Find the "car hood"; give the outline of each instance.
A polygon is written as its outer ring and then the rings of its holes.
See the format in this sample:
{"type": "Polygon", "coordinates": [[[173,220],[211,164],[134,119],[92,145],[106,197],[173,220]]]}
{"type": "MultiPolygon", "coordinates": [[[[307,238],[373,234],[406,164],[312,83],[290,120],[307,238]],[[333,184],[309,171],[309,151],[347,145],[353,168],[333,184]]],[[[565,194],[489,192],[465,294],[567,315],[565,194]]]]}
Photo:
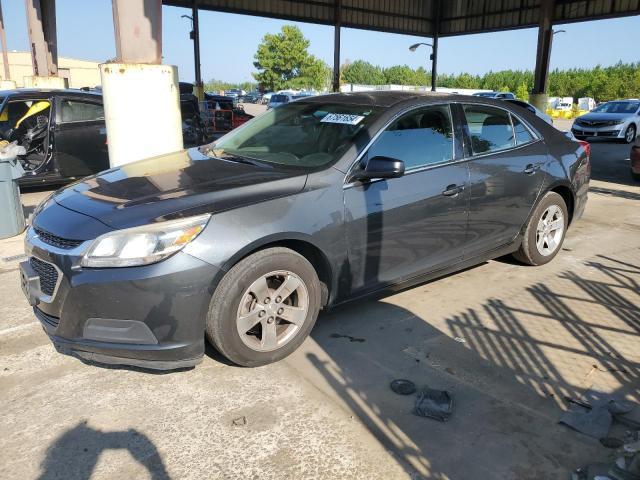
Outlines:
{"type": "Polygon", "coordinates": [[[84,179],[57,192],[53,198],[56,203],[76,212],[93,217],[111,228],[119,229],[204,213],[213,213],[296,193],[304,188],[307,176],[298,169],[270,164],[259,163],[253,164],[208,157],[200,152],[197,147],[124,165],[84,179]]]}
{"type": "Polygon", "coordinates": [[[595,112],[591,113],[588,113],[577,118],[577,120],[594,121],[602,121],[623,120],[627,118],[632,116],[632,114],[624,113],[602,113],[595,112]]]}

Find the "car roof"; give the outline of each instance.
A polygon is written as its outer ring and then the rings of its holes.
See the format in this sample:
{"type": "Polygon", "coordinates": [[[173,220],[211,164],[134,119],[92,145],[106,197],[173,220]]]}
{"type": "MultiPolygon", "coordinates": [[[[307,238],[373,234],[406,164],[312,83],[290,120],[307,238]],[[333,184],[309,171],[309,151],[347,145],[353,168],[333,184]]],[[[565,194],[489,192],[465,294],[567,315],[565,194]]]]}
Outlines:
{"type": "Polygon", "coordinates": [[[0,91],[0,96],[6,97],[15,96],[21,96],[30,97],[45,94],[50,94],[67,95],[89,97],[95,98],[97,97],[102,98],[102,92],[81,90],[77,89],[56,89],[20,88],[18,89],[6,90],[0,91]]]}
{"type": "Polygon", "coordinates": [[[349,105],[367,105],[385,107],[392,107],[399,104],[413,100],[430,103],[454,102],[469,103],[485,103],[488,105],[500,106],[504,105],[504,100],[498,100],[493,98],[440,92],[394,91],[370,91],[366,92],[335,93],[313,96],[297,100],[297,102],[312,103],[329,103],[349,105]]]}

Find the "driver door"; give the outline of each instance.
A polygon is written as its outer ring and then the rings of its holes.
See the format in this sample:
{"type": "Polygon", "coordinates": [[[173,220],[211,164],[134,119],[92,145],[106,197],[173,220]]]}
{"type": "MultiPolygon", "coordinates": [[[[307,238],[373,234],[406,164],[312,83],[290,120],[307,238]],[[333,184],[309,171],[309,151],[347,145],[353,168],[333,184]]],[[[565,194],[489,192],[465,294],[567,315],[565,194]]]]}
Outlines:
{"type": "Polygon", "coordinates": [[[108,150],[103,105],[98,101],[90,101],[81,99],[58,97],[56,101],[56,123],[53,129],[54,137],[53,141],[55,158],[58,169],[62,177],[82,177],[96,173],[109,168],[108,150]]]}
{"type": "Polygon", "coordinates": [[[424,273],[435,270],[462,260],[467,231],[469,173],[467,163],[459,160],[454,143],[455,137],[449,105],[440,105],[417,108],[401,116],[383,131],[365,154],[364,162],[375,156],[384,156],[402,160],[405,164],[405,173],[402,177],[385,180],[380,179],[363,183],[357,182],[345,185],[344,192],[346,227],[352,293],[362,293],[405,281],[424,273]]]}

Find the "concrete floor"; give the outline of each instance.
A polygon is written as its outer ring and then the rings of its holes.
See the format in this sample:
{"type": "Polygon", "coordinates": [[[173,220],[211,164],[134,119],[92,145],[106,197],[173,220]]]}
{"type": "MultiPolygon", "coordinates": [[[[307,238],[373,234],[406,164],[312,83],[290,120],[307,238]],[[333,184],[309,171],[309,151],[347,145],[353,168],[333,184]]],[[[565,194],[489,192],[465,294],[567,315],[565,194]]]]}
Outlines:
{"type": "MultiPolygon", "coordinates": [[[[612,454],[596,441],[556,424],[565,405],[563,396],[595,398],[615,394],[640,402],[640,186],[631,182],[628,172],[628,146],[607,142],[593,143],[593,183],[585,217],[570,229],[562,252],[551,264],[533,269],[502,258],[380,300],[363,301],[321,316],[311,336],[295,354],[279,364],[248,370],[227,365],[213,350],[195,370],[163,374],[90,366],[55,352],[24,300],[17,277],[17,260],[0,261],[0,479],[212,478],[235,479],[365,478],[370,479],[565,479],[573,468],[594,461],[610,459],[612,454]],[[449,390],[454,397],[454,415],[445,424],[412,415],[413,398],[394,395],[387,386],[394,378],[408,378],[419,384],[449,390]]],[[[21,237],[0,241],[0,258],[21,254],[21,237]]],[[[48,193],[41,191],[22,195],[27,210],[48,193]]]]}

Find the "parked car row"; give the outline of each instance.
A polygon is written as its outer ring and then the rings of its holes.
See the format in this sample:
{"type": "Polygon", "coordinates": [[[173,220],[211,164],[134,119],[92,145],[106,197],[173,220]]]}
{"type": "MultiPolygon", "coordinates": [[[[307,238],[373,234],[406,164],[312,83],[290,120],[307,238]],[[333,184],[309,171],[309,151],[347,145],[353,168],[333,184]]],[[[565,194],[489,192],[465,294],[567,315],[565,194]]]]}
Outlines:
{"type": "Polygon", "coordinates": [[[321,309],[423,282],[509,253],[528,265],[542,265],[552,260],[561,248],[568,227],[581,217],[586,204],[590,170],[589,151],[526,109],[512,103],[476,97],[405,92],[368,92],[315,96],[291,102],[271,110],[211,144],[141,161],[138,168],[119,167],[85,179],[56,193],[37,208],[25,242],[28,259],[20,265],[23,290],[40,322],[59,351],[92,361],[165,369],[193,366],[203,359],[206,339],[231,361],[244,366],[262,365],[282,359],[295,350],[309,334],[321,309]]]}

